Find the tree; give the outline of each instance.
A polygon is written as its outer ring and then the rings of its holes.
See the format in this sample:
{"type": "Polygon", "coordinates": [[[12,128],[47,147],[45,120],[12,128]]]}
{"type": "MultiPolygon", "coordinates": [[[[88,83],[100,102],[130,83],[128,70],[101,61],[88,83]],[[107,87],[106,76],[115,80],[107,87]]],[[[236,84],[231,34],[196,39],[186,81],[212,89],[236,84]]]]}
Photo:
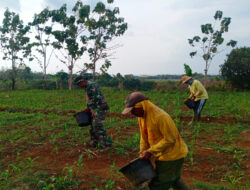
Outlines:
{"type": "MultiPolygon", "coordinates": [[[[101,60],[105,60],[104,61],[100,68],[102,72],[106,72],[109,67],[111,66],[111,62],[109,58],[112,55],[111,52],[113,49],[117,48],[117,44],[111,47],[108,47],[108,43],[112,41],[116,37],[123,35],[127,28],[127,23],[124,22],[124,18],[118,17],[119,11],[118,7],[111,9],[107,8],[104,3],[98,2],[93,10],[91,15],[88,19],[85,24],[88,28],[89,33],[88,40],[88,52],[90,60],[90,63],[85,63],[86,67],[92,70],[93,74],[93,78],[95,81],[95,76],[96,72],[97,62],[101,60]]],[[[108,4],[113,3],[113,0],[107,0],[108,4]]]]}
{"type": "Polygon", "coordinates": [[[76,61],[80,59],[86,50],[87,37],[83,33],[86,29],[84,24],[88,16],[90,11],[90,7],[88,5],[84,5],[78,0],[73,9],[74,15],[67,15],[67,9],[65,4],[58,10],[52,10],[52,21],[58,23],[62,26],[62,29],[53,31],[52,32],[57,41],[53,43],[53,46],[59,50],[60,55],[55,54],[59,60],[68,67],[69,73],[68,80],[68,84],[70,91],[72,88],[72,81],[73,71],[76,61]]]}
{"type": "Polygon", "coordinates": [[[12,90],[16,89],[15,88],[16,78],[16,70],[18,65],[23,63],[23,59],[29,55],[30,53],[30,46],[27,46],[28,43],[30,39],[27,35],[28,32],[30,28],[29,26],[24,26],[23,22],[19,17],[19,15],[6,9],[4,13],[4,18],[2,24],[2,26],[0,26],[0,34],[1,32],[0,40],[1,46],[3,53],[3,59],[6,60],[10,60],[12,64],[12,90]]]}
{"type": "Polygon", "coordinates": [[[232,87],[242,89],[250,89],[250,47],[244,47],[242,48],[238,48],[231,51],[229,55],[227,55],[227,59],[223,65],[221,65],[221,74],[225,80],[231,83],[232,87]]]}
{"type": "Polygon", "coordinates": [[[67,81],[68,79],[68,74],[63,71],[59,71],[61,72],[57,72],[55,75],[56,79],[56,82],[57,90],[58,88],[63,89],[63,81],[67,81]]]}
{"type": "MultiPolygon", "coordinates": [[[[188,39],[189,44],[193,47],[195,47],[199,50],[194,51],[190,53],[191,58],[197,54],[198,53],[196,52],[201,50],[201,56],[205,62],[205,71],[204,69],[205,75],[205,81],[207,80],[207,76],[208,70],[213,59],[215,55],[216,55],[225,50],[225,49],[219,50],[221,51],[218,50],[219,46],[221,46],[224,41],[223,34],[228,31],[229,26],[231,22],[231,18],[230,17],[226,17],[222,18],[223,12],[219,10],[215,12],[214,19],[214,24],[209,24],[201,25],[201,32],[202,32],[204,36],[202,37],[198,36],[194,36],[192,39],[188,39]],[[220,25],[218,29],[216,26],[218,21],[220,21],[220,25]]],[[[237,42],[233,40],[231,40],[225,44],[227,45],[225,46],[230,46],[233,48],[236,46],[237,42]]]]}
{"type": "Polygon", "coordinates": [[[35,14],[34,17],[33,21],[28,24],[34,29],[35,37],[35,42],[31,43],[32,47],[35,47],[36,52],[41,56],[38,56],[35,54],[32,55],[37,61],[43,72],[43,76],[44,88],[46,88],[46,79],[47,69],[51,59],[54,49],[49,49],[50,46],[51,48],[51,39],[52,37],[51,32],[53,24],[50,20],[50,12],[48,8],[43,9],[39,14],[35,14]]]}
{"type": "Polygon", "coordinates": [[[25,84],[29,82],[33,79],[33,75],[30,67],[26,66],[27,65],[23,65],[17,69],[17,78],[20,78],[25,84]]]}

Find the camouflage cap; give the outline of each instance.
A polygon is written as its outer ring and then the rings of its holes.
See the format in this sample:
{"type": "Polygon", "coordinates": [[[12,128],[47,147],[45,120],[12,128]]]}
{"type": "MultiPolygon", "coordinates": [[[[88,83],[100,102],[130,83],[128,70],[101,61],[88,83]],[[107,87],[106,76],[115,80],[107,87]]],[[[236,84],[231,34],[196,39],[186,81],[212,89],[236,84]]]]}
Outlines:
{"type": "Polygon", "coordinates": [[[92,74],[88,73],[85,73],[79,76],[74,79],[74,84],[78,85],[79,83],[83,81],[92,79],[92,74]]]}
{"type": "Polygon", "coordinates": [[[144,96],[141,92],[134,92],[132,93],[126,97],[125,102],[125,107],[127,107],[123,110],[122,114],[124,114],[124,115],[129,113],[133,108],[135,105],[136,104],[142,101],[147,100],[148,100],[148,98],[144,96]]]}

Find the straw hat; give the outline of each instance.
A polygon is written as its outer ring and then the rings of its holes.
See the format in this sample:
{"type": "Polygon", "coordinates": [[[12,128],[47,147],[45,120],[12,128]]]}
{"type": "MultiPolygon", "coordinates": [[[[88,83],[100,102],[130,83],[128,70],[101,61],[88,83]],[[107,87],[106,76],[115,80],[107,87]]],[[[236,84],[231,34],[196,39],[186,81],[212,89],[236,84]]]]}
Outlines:
{"type": "Polygon", "coordinates": [[[182,79],[182,83],[184,83],[188,81],[188,80],[192,78],[193,77],[185,76],[187,75],[183,76],[182,75],[181,81],[182,79]]]}

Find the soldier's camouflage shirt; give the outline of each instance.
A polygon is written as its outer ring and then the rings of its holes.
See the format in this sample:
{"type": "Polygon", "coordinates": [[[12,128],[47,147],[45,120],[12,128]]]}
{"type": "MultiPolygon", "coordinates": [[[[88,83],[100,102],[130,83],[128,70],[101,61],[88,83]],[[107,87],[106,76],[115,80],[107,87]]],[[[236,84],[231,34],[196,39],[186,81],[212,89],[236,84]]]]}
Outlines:
{"type": "Polygon", "coordinates": [[[99,111],[108,110],[109,108],[109,107],[102,93],[100,88],[96,82],[91,81],[87,81],[86,87],[86,91],[87,107],[91,110],[99,111]]]}

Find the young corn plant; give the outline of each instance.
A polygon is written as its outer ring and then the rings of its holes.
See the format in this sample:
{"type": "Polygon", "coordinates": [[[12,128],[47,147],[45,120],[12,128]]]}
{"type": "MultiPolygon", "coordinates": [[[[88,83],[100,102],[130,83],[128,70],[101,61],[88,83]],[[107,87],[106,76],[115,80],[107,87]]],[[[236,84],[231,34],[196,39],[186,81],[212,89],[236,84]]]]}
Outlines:
{"type": "Polygon", "coordinates": [[[111,166],[110,165],[111,177],[113,177],[115,175],[119,176],[118,177],[119,180],[122,176],[121,172],[119,170],[116,166],[115,160],[111,166]]]}

